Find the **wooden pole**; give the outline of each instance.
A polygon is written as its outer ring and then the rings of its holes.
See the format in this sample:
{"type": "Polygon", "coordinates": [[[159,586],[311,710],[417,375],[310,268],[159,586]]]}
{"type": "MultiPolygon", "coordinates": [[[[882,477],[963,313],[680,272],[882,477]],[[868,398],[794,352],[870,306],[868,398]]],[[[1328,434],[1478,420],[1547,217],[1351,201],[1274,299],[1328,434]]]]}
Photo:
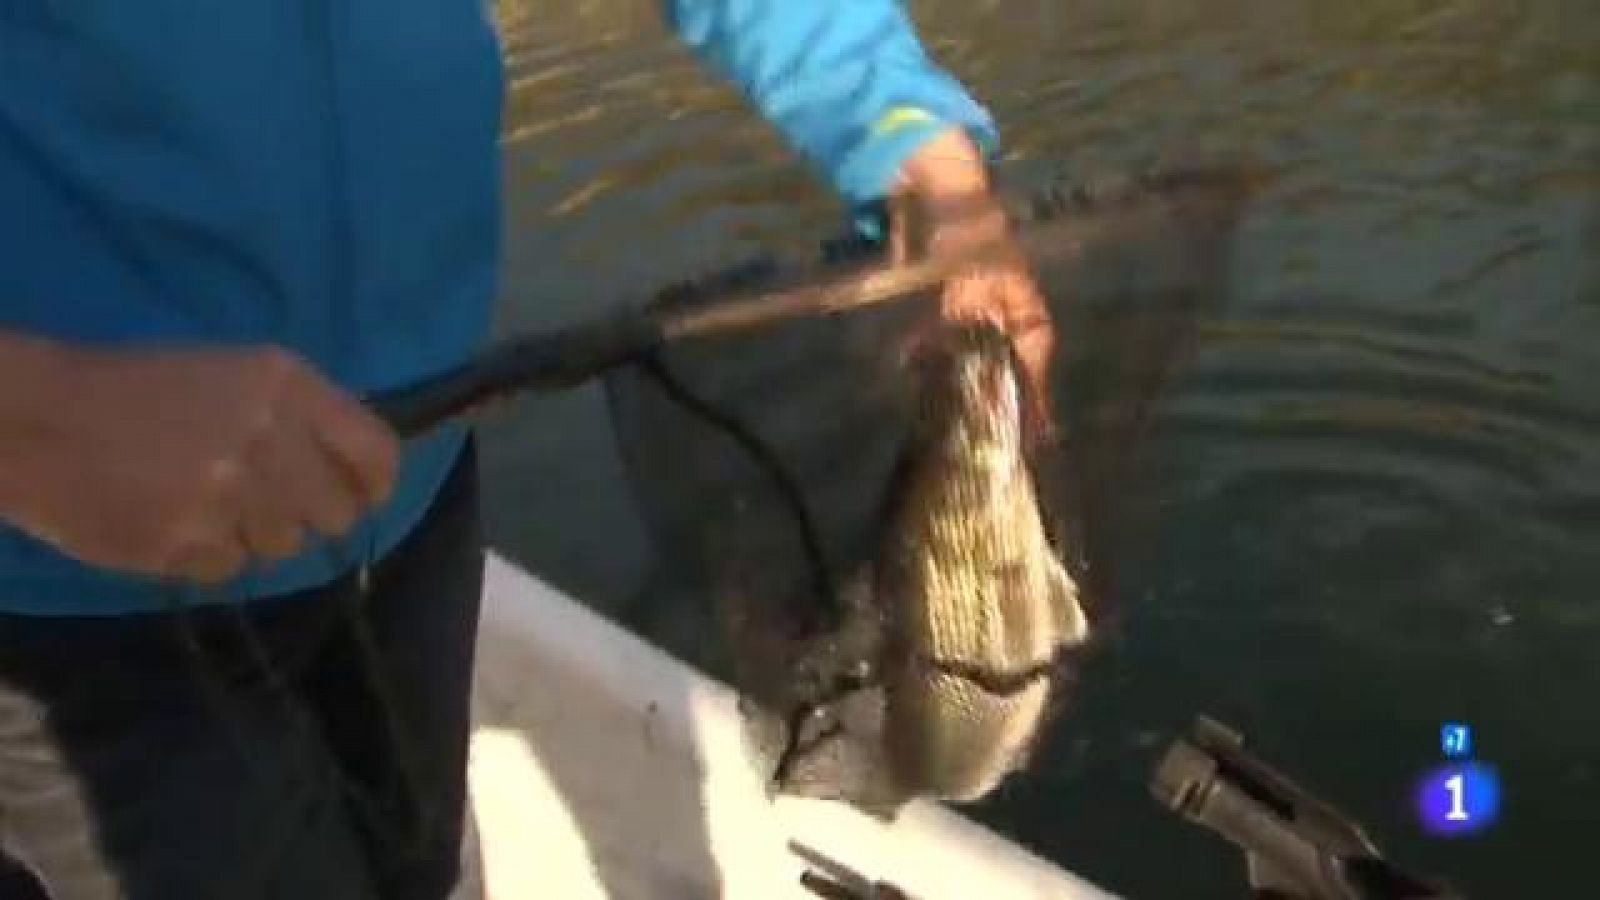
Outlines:
{"type": "Polygon", "coordinates": [[[594,321],[502,341],[467,364],[416,385],[368,398],[369,406],[403,436],[416,436],[450,419],[472,414],[485,406],[519,392],[557,390],[577,386],[666,343],[766,326],[804,316],[831,315],[915,296],[967,268],[998,260],[1019,250],[1032,262],[1052,262],[1072,258],[1088,244],[1111,240],[1148,228],[1151,216],[1178,216],[1198,208],[1239,201],[1250,186],[1248,177],[1235,170],[1184,172],[1099,206],[1091,201],[1083,211],[1063,206],[1033,219],[1013,223],[1011,239],[985,242],[896,265],[880,257],[848,265],[823,267],[787,277],[786,284],[700,297],[689,303],[662,308],[628,309],[594,321]]]}

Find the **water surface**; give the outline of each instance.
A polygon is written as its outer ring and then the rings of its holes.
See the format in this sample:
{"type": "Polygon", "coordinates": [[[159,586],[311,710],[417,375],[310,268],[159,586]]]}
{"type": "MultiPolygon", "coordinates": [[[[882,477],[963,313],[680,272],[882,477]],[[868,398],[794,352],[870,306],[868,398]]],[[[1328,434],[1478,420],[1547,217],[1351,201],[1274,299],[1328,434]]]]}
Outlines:
{"type": "MultiPolygon", "coordinates": [[[[1240,862],[1229,848],[1158,810],[1143,783],[1163,743],[1202,710],[1242,728],[1258,751],[1361,818],[1394,858],[1450,876],[1476,897],[1544,896],[1579,884],[1600,812],[1600,591],[1600,222],[1600,8],[1582,0],[1299,3],[925,0],[911,5],[928,45],[998,116],[1011,171],[1115,171],[1175,144],[1268,162],[1279,180],[1251,206],[1236,238],[1227,293],[1207,305],[1182,369],[1160,397],[1117,506],[1136,527],[1117,549],[1119,625],[1072,715],[1059,724],[1033,770],[975,811],[979,817],[1075,870],[1133,897],[1240,897],[1240,862]],[[1502,823],[1479,840],[1443,842],[1422,835],[1407,807],[1411,782],[1434,758],[1442,719],[1467,720],[1506,784],[1502,823]]],[[[510,81],[505,136],[509,238],[500,328],[510,331],[569,320],[642,295],[661,282],[836,229],[836,204],[729,89],[707,78],[658,25],[651,2],[498,0],[510,81]]],[[[649,553],[617,462],[598,390],[525,401],[486,430],[493,539],[538,572],[626,620],[649,553]]],[[[1111,359],[1084,378],[1113,383],[1122,371],[1111,359]]]]}

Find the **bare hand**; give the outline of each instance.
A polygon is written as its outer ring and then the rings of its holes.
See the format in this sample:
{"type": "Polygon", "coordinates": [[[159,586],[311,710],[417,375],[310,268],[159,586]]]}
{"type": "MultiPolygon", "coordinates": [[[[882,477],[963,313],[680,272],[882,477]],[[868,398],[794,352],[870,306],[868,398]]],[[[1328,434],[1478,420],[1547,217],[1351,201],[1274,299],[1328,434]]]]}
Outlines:
{"type": "Polygon", "coordinates": [[[1012,245],[999,261],[973,268],[945,281],[940,310],[945,320],[988,318],[1010,334],[1030,388],[1027,430],[1034,442],[1051,440],[1054,436],[1049,387],[1056,337],[1047,304],[1034,279],[1027,257],[1015,244],[1004,209],[992,193],[978,149],[960,131],[952,131],[927,143],[906,162],[891,199],[891,252],[897,260],[998,241],[1012,245]]]}
{"type": "Polygon", "coordinates": [[[398,441],[385,424],[290,353],[268,347],[232,350],[118,352],[70,350],[58,370],[70,393],[20,458],[28,477],[3,511],[19,528],[92,565],[211,584],[236,575],[249,562],[279,560],[298,552],[308,532],[331,536],[345,533],[360,516],[388,496],[398,463],[398,441]]]}

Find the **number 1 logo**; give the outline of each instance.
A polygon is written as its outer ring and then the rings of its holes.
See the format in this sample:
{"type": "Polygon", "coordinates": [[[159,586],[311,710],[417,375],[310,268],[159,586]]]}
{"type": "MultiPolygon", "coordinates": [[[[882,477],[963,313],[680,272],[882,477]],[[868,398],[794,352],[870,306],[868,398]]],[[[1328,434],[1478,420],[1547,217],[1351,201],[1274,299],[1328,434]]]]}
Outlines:
{"type": "Polygon", "coordinates": [[[1449,805],[1444,817],[1447,821],[1458,822],[1466,822],[1470,820],[1465,804],[1465,788],[1464,783],[1465,775],[1458,773],[1445,780],[1445,787],[1449,795],[1449,805]]]}
{"type": "Polygon", "coordinates": [[[1442,836],[1452,836],[1478,833],[1492,824],[1499,811],[1499,782],[1492,768],[1474,762],[1440,767],[1423,778],[1417,789],[1416,808],[1423,827],[1431,833],[1442,836]]]}

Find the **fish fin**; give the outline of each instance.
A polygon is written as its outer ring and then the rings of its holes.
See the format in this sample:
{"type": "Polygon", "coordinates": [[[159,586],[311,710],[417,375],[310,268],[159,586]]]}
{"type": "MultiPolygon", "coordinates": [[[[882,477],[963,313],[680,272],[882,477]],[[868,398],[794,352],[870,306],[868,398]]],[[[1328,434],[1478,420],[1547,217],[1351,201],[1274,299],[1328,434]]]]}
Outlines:
{"type": "Polygon", "coordinates": [[[1014,773],[1019,773],[1031,767],[1042,742],[1045,730],[1043,721],[1041,721],[1040,726],[1031,736],[1014,751],[1009,762],[1009,772],[1014,773]]]}
{"type": "Polygon", "coordinates": [[[1061,646],[1074,647],[1085,642],[1089,636],[1090,626],[1079,598],[1079,589],[1064,565],[1053,560],[1049,570],[1051,605],[1056,616],[1057,632],[1061,637],[1061,646]]]}

